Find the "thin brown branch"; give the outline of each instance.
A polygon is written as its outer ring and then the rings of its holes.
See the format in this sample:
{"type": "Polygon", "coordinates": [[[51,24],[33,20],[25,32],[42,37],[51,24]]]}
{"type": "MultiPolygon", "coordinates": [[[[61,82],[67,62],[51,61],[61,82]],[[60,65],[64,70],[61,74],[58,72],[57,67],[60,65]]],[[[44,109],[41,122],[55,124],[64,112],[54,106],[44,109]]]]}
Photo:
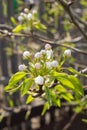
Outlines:
{"type": "MultiPolygon", "coordinates": [[[[4,30],[0,30],[0,32],[4,34],[6,36],[11,36],[24,37],[29,37],[27,38],[32,37],[37,38],[39,40],[44,43],[47,43],[60,46],[62,47],[66,47],[67,48],[72,49],[72,50],[77,52],[80,53],[87,55],[87,52],[76,48],[72,47],[68,45],[62,44],[66,41],[64,40],[62,40],[55,42],[51,40],[51,41],[47,39],[45,39],[41,36],[37,34],[32,34],[34,35],[28,34],[21,34],[9,32],[4,32],[4,30]]],[[[79,38],[79,39],[80,40],[82,37],[79,38]]],[[[68,42],[69,42],[69,41],[68,40],[68,42]]],[[[71,42],[72,42],[72,41],[71,40],[71,42]]],[[[75,41],[74,40],[74,42],[75,42],[75,41]]]]}
{"type": "Polygon", "coordinates": [[[85,31],[80,25],[76,18],[77,17],[73,15],[73,11],[74,12],[68,4],[68,3],[62,0],[57,0],[62,6],[66,12],[67,12],[70,17],[72,22],[78,29],[87,41],[87,35],[85,31]]]}
{"type": "Polygon", "coordinates": [[[68,130],[69,126],[70,127],[77,116],[79,114],[75,113],[74,113],[69,121],[64,127],[62,130],[68,130]]]}

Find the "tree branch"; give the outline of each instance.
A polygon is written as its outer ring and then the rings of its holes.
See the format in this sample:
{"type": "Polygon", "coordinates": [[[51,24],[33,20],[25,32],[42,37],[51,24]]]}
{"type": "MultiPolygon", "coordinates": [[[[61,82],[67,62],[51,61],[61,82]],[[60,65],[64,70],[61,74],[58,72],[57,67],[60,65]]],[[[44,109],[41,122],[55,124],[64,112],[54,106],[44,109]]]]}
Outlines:
{"type": "MultiPolygon", "coordinates": [[[[74,12],[68,4],[68,3],[62,0],[57,0],[62,6],[66,12],[67,12],[70,17],[72,22],[78,29],[87,41],[87,35],[84,29],[82,28],[77,20],[77,16],[75,15],[74,17],[74,13],[72,12],[74,12]]],[[[80,21],[81,23],[81,20],[80,21]]]]}

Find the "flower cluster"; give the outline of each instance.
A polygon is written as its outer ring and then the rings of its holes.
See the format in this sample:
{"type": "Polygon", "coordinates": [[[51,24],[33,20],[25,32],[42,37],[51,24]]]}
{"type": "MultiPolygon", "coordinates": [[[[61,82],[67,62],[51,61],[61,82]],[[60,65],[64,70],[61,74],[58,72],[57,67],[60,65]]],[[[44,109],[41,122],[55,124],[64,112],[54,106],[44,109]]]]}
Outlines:
{"type": "Polygon", "coordinates": [[[31,10],[27,9],[29,8],[25,8],[23,12],[22,11],[18,17],[18,22],[19,22],[17,26],[13,29],[13,32],[17,32],[17,33],[22,31],[31,33],[35,30],[39,30],[43,31],[46,30],[46,26],[40,22],[40,19],[39,19],[37,10],[33,10],[35,9],[31,10]]]}
{"type": "Polygon", "coordinates": [[[27,7],[26,9],[25,7],[24,12],[21,12],[18,18],[19,23],[20,22],[23,22],[25,20],[31,21],[34,17],[34,15],[38,12],[35,10],[34,9],[31,13],[27,7]]]}
{"type": "MultiPolygon", "coordinates": [[[[47,75],[53,70],[57,69],[59,65],[58,61],[59,60],[55,59],[52,48],[50,44],[46,44],[45,47],[45,49],[40,51],[36,53],[35,53],[33,57],[34,57],[32,61],[31,53],[29,51],[25,51],[23,54],[23,58],[29,61],[29,65],[29,70],[27,70],[28,67],[23,64],[18,66],[19,71],[30,71],[32,74],[34,78],[35,83],[39,85],[43,85],[47,79],[48,80],[50,79],[45,76],[47,75]],[[32,62],[30,62],[29,60],[30,58],[32,62]]],[[[71,50],[65,50],[64,55],[63,53],[64,57],[70,57],[71,55],[71,50]]]]}

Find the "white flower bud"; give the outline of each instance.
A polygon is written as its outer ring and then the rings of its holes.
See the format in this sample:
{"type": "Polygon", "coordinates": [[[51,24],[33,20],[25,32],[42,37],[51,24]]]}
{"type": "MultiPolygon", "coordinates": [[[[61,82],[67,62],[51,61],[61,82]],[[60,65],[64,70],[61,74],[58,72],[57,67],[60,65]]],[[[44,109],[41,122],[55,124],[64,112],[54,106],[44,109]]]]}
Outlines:
{"type": "Polygon", "coordinates": [[[24,13],[22,12],[21,11],[20,16],[24,16],[24,13]]]}
{"type": "Polygon", "coordinates": [[[55,60],[51,62],[52,67],[54,67],[54,68],[58,66],[58,61],[55,60]]]}
{"type": "Polygon", "coordinates": [[[41,55],[46,54],[46,51],[44,50],[42,50],[40,51],[41,55]]]}
{"type": "Polygon", "coordinates": [[[39,85],[43,85],[44,81],[44,78],[41,76],[39,76],[35,78],[35,83],[39,85]]]}
{"type": "Polygon", "coordinates": [[[25,13],[28,13],[29,11],[28,7],[27,9],[26,7],[24,10],[25,13]]]}
{"type": "Polygon", "coordinates": [[[39,52],[38,51],[35,55],[35,59],[36,57],[37,59],[41,57],[41,53],[39,52]]]}
{"type": "Polygon", "coordinates": [[[28,20],[31,20],[33,17],[31,13],[28,13],[27,18],[28,16],[28,20]]]}
{"type": "Polygon", "coordinates": [[[27,67],[28,66],[26,66],[23,64],[22,64],[18,66],[19,71],[25,71],[27,67]]]}
{"type": "Polygon", "coordinates": [[[47,59],[50,59],[53,55],[53,51],[52,50],[48,50],[46,51],[47,59]]]}
{"type": "Polygon", "coordinates": [[[46,67],[50,69],[51,68],[52,68],[51,62],[46,62],[46,67]]]}
{"type": "Polygon", "coordinates": [[[22,15],[21,17],[20,15],[18,18],[18,22],[19,20],[21,22],[23,19],[22,15]]]}
{"type": "Polygon", "coordinates": [[[40,69],[41,65],[40,63],[36,63],[35,66],[36,69],[40,69]]]}
{"type": "Polygon", "coordinates": [[[28,59],[30,56],[31,55],[29,51],[25,51],[23,54],[23,58],[26,59],[28,59]]]}
{"type": "Polygon", "coordinates": [[[72,50],[68,49],[64,51],[64,56],[70,57],[71,55],[71,51],[72,50]]]}
{"type": "Polygon", "coordinates": [[[51,45],[50,44],[46,44],[45,47],[46,50],[50,50],[51,49],[51,45]]]}

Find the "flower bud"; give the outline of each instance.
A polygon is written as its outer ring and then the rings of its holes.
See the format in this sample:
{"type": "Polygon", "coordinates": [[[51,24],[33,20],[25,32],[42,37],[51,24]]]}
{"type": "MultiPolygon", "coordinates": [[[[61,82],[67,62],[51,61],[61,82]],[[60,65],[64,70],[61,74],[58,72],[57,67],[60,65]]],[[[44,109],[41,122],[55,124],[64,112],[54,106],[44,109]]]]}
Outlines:
{"type": "Polygon", "coordinates": [[[56,67],[58,66],[58,61],[55,60],[51,62],[51,66],[55,68],[56,67]]]}
{"type": "Polygon", "coordinates": [[[51,62],[46,62],[46,67],[50,69],[51,68],[52,68],[51,62]]]}
{"type": "Polygon", "coordinates": [[[29,11],[28,7],[27,9],[26,7],[24,10],[25,13],[28,13],[29,11]]]}
{"type": "Polygon", "coordinates": [[[23,58],[26,59],[28,59],[30,56],[30,52],[29,51],[25,51],[23,54],[23,58]]]}
{"type": "Polygon", "coordinates": [[[43,85],[44,81],[44,78],[41,76],[39,76],[35,78],[35,83],[39,85],[43,85]]]}
{"type": "Polygon", "coordinates": [[[24,13],[22,12],[21,11],[20,16],[24,16],[24,13]]]}
{"type": "Polygon", "coordinates": [[[23,64],[22,64],[18,66],[18,70],[21,71],[25,71],[27,67],[28,66],[26,66],[23,64]]]}
{"type": "Polygon", "coordinates": [[[64,56],[69,57],[71,56],[71,51],[72,50],[68,49],[64,51],[64,56]]]}
{"type": "Polygon", "coordinates": [[[18,22],[19,20],[21,22],[23,19],[22,15],[21,17],[20,15],[18,18],[18,22]]]}
{"type": "Polygon", "coordinates": [[[33,16],[31,15],[33,14],[29,13],[28,14],[27,18],[28,16],[28,20],[31,20],[33,16]]]}
{"type": "Polygon", "coordinates": [[[41,55],[46,54],[46,51],[44,50],[42,50],[40,51],[41,55]]]}
{"type": "Polygon", "coordinates": [[[39,52],[38,51],[35,55],[35,58],[39,59],[41,57],[41,53],[39,52]]]}
{"type": "Polygon", "coordinates": [[[40,63],[36,63],[35,66],[36,69],[40,69],[41,65],[40,63]]]}
{"type": "Polygon", "coordinates": [[[50,44],[46,44],[45,47],[46,50],[50,50],[51,49],[51,45],[50,44]]]}
{"type": "Polygon", "coordinates": [[[50,59],[53,55],[53,51],[52,50],[48,50],[46,51],[47,59],[50,59]]]}

